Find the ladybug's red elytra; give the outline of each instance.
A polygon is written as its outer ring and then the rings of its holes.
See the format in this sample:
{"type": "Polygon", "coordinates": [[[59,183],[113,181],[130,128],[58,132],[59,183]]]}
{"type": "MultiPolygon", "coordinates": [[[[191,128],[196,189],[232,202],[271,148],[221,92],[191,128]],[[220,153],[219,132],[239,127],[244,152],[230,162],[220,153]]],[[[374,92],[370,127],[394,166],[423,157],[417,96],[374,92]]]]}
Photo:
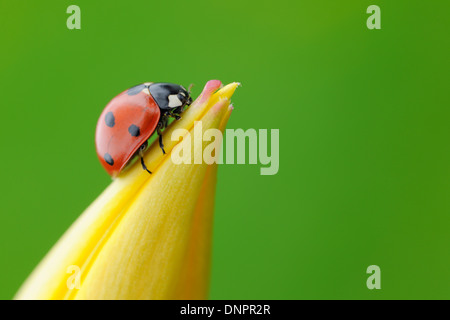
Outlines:
{"type": "Polygon", "coordinates": [[[161,130],[167,126],[169,118],[179,119],[185,106],[189,106],[192,102],[190,94],[183,86],[170,83],[156,83],[148,82],[133,87],[119,94],[108,103],[101,114],[97,124],[95,138],[97,155],[103,167],[112,177],[116,177],[126,166],[134,156],[140,156],[142,168],[150,173],[143,160],[143,152],[147,146],[147,141],[156,130],[159,136],[159,143],[163,153],[165,155],[161,130]]]}

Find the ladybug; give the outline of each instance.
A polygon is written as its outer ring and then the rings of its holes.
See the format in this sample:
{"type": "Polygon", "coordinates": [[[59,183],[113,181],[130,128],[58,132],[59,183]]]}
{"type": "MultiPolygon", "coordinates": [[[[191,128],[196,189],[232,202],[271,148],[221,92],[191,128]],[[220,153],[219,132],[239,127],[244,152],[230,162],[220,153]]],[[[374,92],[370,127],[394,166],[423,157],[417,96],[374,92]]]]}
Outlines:
{"type": "Polygon", "coordinates": [[[133,87],[119,94],[108,103],[101,114],[97,124],[95,138],[97,155],[102,165],[112,177],[116,177],[136,156],[140,156],[142,168],[151,174],[144,163],[143,154],[148,145],[147,141],[156,130],[159,136],[159,145],[165,155],[162,139],[162,130],[166,127],[170,118],[180,119],[180,115],[186,107],[192,103],[190,92],[180,85],[169,83],[156,83],[148,82],[133,87]]]}

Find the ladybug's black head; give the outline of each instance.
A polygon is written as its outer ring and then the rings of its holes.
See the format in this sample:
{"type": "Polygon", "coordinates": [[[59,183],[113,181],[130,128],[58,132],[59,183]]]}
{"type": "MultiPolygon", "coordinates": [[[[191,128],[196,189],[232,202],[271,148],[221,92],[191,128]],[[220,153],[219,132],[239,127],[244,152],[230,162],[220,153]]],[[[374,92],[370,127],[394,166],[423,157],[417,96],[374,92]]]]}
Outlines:
{"type": "Polygon", "coordinates": [[[192,99],[189,92],[182,86],[180,85],[169,83],[155,83],[150,85],[149,89],[150,93],[155,101],[158,105],[161,110],[175,110],[173,109],[182,110],[186,106],[192,104],[192,99]]]}

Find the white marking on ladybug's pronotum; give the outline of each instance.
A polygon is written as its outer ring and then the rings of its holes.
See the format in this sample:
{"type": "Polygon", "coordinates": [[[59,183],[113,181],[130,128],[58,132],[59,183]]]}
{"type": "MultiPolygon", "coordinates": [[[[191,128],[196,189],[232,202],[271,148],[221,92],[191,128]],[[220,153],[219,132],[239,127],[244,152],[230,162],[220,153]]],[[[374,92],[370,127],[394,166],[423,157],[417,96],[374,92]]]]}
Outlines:
{"type": "Polygon", "coordinates": [[[142,83],[147,87],[142,90],[145,94],[150,95],[150,93],[148,87],[152,84],[154,83],[152,82],[144,82],[146,83],[142,83]]]}
{"type": "Polygon", "coordinates": [[[169,103],[168,104],[169,107],[172,108],[178,107],[182,105],[182,102],[181,102],[176,94],[173,94],[168,96],[169,103]]]}
{"type": "Polygon", "coordinates": [[[185,95],[182,91],[178,93],[182,94],[181,95],[185,97],[185,95]]]}

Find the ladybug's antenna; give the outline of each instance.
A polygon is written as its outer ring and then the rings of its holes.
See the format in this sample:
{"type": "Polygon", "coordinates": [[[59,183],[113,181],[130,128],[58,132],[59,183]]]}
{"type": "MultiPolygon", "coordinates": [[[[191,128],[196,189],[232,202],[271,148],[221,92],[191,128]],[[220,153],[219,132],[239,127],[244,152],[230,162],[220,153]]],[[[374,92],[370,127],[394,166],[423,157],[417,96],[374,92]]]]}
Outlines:
{"type": "Polygon", "coordinates": [[[191,91],[191,90],[194,85],[195,84],[191,83],[188,88],[188,92],[190,95],[191,91]]]}

